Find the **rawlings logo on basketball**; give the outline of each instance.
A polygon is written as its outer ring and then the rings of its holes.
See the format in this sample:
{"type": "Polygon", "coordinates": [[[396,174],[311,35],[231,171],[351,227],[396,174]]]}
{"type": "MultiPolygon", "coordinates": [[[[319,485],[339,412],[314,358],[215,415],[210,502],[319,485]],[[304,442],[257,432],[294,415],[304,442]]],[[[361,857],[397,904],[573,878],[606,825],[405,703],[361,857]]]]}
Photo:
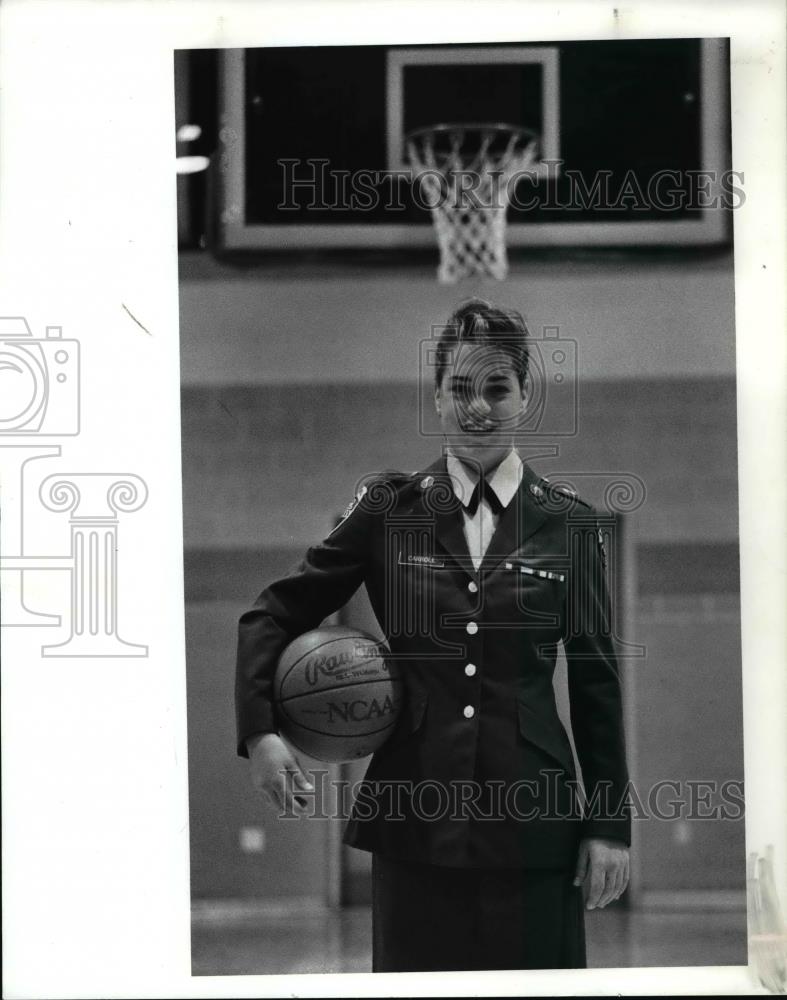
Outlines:
{"type": "Polygon", "coordinates": [[[404,685],[398,663],[381,639],[371,634],[340,626],[322,626],[299,636],[284,649],[277,664],[274,680],[274,701],[280,734],[293,745],[294,749],[325,762],[352,761],[376,752],[394,730],[404,702],[404,685]]]}
{"type": "MultiPolygon", "coordinates": [[[[370,659],[378,657],[382,658],[387,651],[379,645],[360,646],[349,652],[345,651],[338,654],[323,656],[314,656],[307,660],[304,666],[304,677],[307,683],[312,686],[317,684],[321,676],[340,679],[353,675],[352,666],[361,667],[370,659]],[[364,662],[360,664],[356,663],[360,658],[364,662]]],[[[381,664],[383,670],[387,670],[387,662],[381,664]]],[[[357,671],[369,673],[369,671],[357,671]]]]}
{"type": "Polygon", "coordinates": [[[328,702],[328,722],[334,722],[338,716],[341,721],[361,722],[374,718],[379,718],[394,712],[394,702],[390,696],[386,696],[381,705],[375,697],[368,701],[359,699],[351,702],[347,701],[337,703],[332,701],[328,702]]]}

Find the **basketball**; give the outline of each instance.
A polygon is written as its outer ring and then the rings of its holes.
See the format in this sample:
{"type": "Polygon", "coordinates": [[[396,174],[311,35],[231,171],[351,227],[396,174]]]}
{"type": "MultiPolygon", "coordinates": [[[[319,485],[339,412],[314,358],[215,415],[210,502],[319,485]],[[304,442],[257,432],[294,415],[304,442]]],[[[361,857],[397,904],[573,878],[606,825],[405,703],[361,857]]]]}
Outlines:
{"type": "Polygon", "coordinates": [[[403,702],[403,684],[399,673],[386,646],[373,636],[356,629],[328,626],[310,631],[298,637],[286,647],[278,662],[274,680],[274,699],[281,733],[296,749],[322,762],[349,762],[369,755],[378,749],[393,731],[403,702]]]}

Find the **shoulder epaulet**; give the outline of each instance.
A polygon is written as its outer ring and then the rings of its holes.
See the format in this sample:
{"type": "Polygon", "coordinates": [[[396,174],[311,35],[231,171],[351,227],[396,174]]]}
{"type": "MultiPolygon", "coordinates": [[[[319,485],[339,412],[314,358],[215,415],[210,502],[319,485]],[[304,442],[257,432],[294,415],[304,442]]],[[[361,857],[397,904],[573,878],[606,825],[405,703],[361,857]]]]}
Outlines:
{"type": "Polygon", "coordinates": [[[414,481],[414,474],[401,471],[402,470],[389,469],[391,470],[384,470],[368,478],[365,482],[367,489],[371,488],[375,485],[382,486],[388,486],[398,490],[414,481]]]}
{"type": "Polygon", "coordinates": [[[382,470],[374,479],[399,482],[409,480],[414,477],[415,473],[409,473],[398,470],[391,469],[387,470],[382,470]]]}
{"type": "Polygon", "coordinates": [[[574,489],[564,484],[553,484],[547,478],[542,476],[539,482],[540,487],[550,493],[556,494],[561,498],[568,498],[592,510],[592,505],[586,501],[582,499],[574,489]]]}

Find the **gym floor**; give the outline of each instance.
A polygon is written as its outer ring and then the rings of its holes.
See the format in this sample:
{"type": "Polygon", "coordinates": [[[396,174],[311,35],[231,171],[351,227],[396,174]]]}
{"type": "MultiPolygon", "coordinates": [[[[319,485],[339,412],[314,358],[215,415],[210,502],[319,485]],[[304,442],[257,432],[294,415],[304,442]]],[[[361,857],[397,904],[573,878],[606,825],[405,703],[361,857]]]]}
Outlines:
{"type": "MultiPolygon", "coordinates": [[[[367,906],[353,906],[335,912],[258,914],[254,913],[222,917],[205,910],[194,919],[192,934],[192,975],[237,975],[332,972],[371,972],[371,913],[367,906]]],[[[746,965],[746,912],[739,908],[715,910],[628,909],[619,907],[586,915],[588,967],[673,967],[703,965],[746,965]]]]}

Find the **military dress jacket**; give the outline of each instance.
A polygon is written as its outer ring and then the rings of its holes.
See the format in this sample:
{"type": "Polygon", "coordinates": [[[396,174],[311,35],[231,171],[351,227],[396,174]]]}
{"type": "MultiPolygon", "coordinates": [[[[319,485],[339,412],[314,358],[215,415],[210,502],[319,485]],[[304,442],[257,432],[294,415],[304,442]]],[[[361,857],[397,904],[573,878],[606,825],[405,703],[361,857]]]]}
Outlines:
{"type": "Polygon", "coordinates": [[[612,634],[611,611],[601,536],[594,508],[539,476],[524,462],[521,485],[501,516],[479,569],[474,568],[464,536],[462,506],[453,491],[444,456],[417,474],[385,473],[370,480],[326,539],[310,548],[295,571],[266,588],[239,621],[236,697],[239,754],[247,756],[245,741],[255,733],[278,731],[271,695],[276,662],[286,645],[343,606],[362,583],[406,688],[406,703],[389,739],[372,757],[343,838],[347,844],[391,857],[457,867],[572,867],[582,836],[608,837],[630,844],[630,817],[624,805],[628,778],[624,745],[621,690],[612,634]],[[580,785],[569,740],[557,712],[552,682],[559,643],[566,654],[571,726],[581,772],[580,785]]]}

